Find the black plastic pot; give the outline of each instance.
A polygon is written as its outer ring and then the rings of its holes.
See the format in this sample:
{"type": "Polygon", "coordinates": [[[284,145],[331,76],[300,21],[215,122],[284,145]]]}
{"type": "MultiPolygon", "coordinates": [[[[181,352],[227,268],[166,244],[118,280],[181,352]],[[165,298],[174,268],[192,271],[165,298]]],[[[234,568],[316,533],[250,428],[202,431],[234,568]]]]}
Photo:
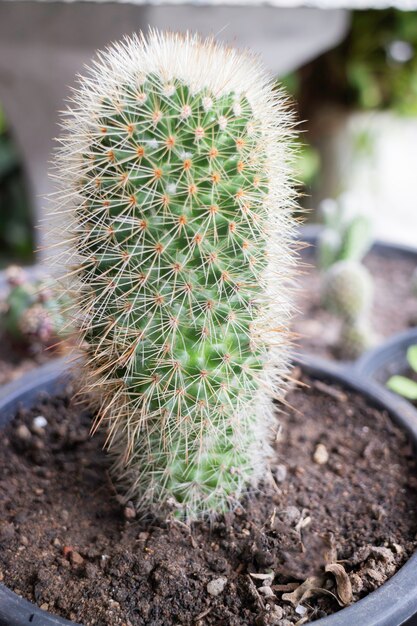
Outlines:
{"type": "MultiPolygon", "coordinates": [[[[318,626],[409,626],[417,624],[413,617],[417,612],[417,552],[409,560],[393,577],[377,590],[358,602],[332,615],[314,622],[318,626]]],[[[301,367],[315,378],[339,384],[346,388],[361,392],[373,405],[388,410],[394,422],[406,430],[417,450],[417,417],[414,411],[410,411],[410,405],[401,399],[391,395],[386,390],[359,377],[353,372],[346,371],[337,366],[324,361],[304,358],[301,367]]],[[[47,364],[31,372],[19,381],[7,385],[0,390],[0,430],[11,419],[19,405],[30,406],[35,400],[38,393],[44,391],[53,394],[63,389],[68,380],[66,360],[59,360],[47,364]]],[[[0,583],[0,626],[65,626],[73,623],[45,612],[15,594],[0,583]]]]}
{"type": "Polygon", "coordinates": [[[367,378],[383,386],[392,375],[405,373],[408,368],[406,356],[407,349],[411,346],[417,344],[417,326],[407,331],[397,334],[376,348],[365,353],[357,362],[354,369],[358,376],[367,378]]]}

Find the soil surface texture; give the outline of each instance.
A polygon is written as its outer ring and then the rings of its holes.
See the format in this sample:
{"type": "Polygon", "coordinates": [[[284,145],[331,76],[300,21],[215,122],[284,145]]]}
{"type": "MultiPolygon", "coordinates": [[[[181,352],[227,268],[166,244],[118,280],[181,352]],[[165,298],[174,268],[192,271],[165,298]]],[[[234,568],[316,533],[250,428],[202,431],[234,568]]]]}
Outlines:
{"type": "Polygon", "coordinates": [[[417,526],[417,474],[412,449],[403,432],[393,425],[386,413],[369,406],[363,397],[306,377],[296,369],[293,376],[309,386],[294,387],[287,397],[291,408],[279,412],[280,423],[271,471],[258,493],[245,497],[234,511],[208,523],[198,522],[189,527],[177,521],[161,522],[154,518],[139,519],[131,505],[122,506],[109,479],[107,455],[102,451],[103,435],[88,436],[92,418],[87,408],[71,399],[74,394],[70,386],[62,397],[41,396],[33,410],[21,409],[0,437],[0,581],[44,609],[87,626],[282,626],[301,625],[334,612],[372,592],[397,571],[415,549],[417,526]]]}
{"type": "MultiPolygon", "coordinates": [[[[378,250],[369,252],[364,261],[374,280],[374,298],[370,321],[370,326],[373,332],[376,345],[390,336],[417,324],[417,299],[413,296],[411,287],[413,274],[417,265],[417,261],[410,256],[402,256],[394,252],[388,254],[378,250]]],[[[299,287],[297,295],[299,315],[296,317],[293,329],[297,335],[297,348],[315,355],[332,359],[345,359],[345,356],[337,345],[341,324],[340,320],[321,306],[321,289],[322,281],[320,273],[315,264],[315,248],[311,247],[304,250],[302,257],[305,264],[298,281],[299,287]]]]}

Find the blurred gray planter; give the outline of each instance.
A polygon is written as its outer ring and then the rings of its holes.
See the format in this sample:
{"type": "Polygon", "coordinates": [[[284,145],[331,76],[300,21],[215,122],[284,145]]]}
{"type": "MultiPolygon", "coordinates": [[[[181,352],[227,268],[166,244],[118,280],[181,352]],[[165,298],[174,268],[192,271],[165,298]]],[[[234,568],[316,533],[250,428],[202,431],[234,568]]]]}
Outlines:
{"type": "MultiPolygon", "coordinates": [[[[242,0],[242,5],[224,6],[217,4],[203,5],[167,4],[163,6],[125,3],[43,2],[4,2],[0,0],[0,98],[23,156],[38,218],[45,204],[44,195],[51,191],[51,183],[47,175],[48,165],[53,147],[53,138],[59,133],[57,111],[61,109],[76,75],[91,58],[95,50],[122,36],[151,26],[183,31],[188,29],[206,34],[215,34],[218,39],[242,46],[248,46],[261,55],[273,74],[282,76],[340,41],[346,32],[348,17],[346,11],[340,10],[323,11],[310,8],[279,8],[262,4],[255,0],[242,0]]],[[[273,0],[270,5],[289,4],[282,0],[273,0]]],[[[302,4],[295,0],[291,4],[302,4]]]]}

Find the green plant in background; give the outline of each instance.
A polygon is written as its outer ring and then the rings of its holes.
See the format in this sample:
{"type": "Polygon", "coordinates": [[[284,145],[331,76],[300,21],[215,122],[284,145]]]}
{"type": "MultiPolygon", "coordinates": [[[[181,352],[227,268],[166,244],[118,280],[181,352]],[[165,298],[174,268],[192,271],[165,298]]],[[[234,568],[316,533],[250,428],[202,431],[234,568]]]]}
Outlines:
{"type": "MultiPolygon", "coordinates": [[[[311,195],[312,190],[318,183],[320,176],[321,161],[319,151],[309,140],[308,134],[304,132],[301,124],[300,134],[295,138],[296,153],[296,157],[294,161],[294,176],[295,180],[300,187],[300,196],[301,202],[303,197],[311,195]]],[[[293,72],[280,79],[280,84],[294,99],[294,107],[297,105],[296,101],[301,86],[299,74],[297,72],[293,72]]]]}
{"type": "Polygon", "coordinates": [[[362,109],[393,109],[402,114],[409,115],[417,115],[417,13],[400,11],[390,9],[383,11],[357,11],[353,15],[351,32],[345,52],[347,81],[352,96],[362,109]]]}
{"type": "Polygon", "coordinates": [[[329,199],[324,200],[319,207],[324,226],[319,235],[318,248],[318,263],[320,268],[325,271],[339,261],[348,261],[361,262],[369,250],[372,244],[372,227],[370,219],[353,207],[354,201],[349,195],[345,194],[340,196],[337,200],[329,199]]]}
{"type": "Polygon", "coordinates": [[[297,181],[303,185],[307,190],[313,186],[317,181],[320,173],[320,156],[317,150],[310,144],[304,140],[299,139],[297,142],[296,159],[294,163],[295,177],[297,181]]]}
{"type": "Polygon", "coordinates": [[[273,398],[282,397],[288,364],[292,256],[290,241],[295,222],[288,167],[291,115],[281,92],[274,89],[255,59],[193,36],[165,35],[152,32],[148,39],[134,36],[101,53],[89,76],[81,80],[66,122],[58,168],[63,191],[57,193],[56,215],[73,216],[67,250],[62,253],[68,273],[62,284],[77,298],[73,315],[80,323],[80,344],[86,343],[86,368],[89,379],[86,387],[101,391],[99,421],[107,428],[109,448],[114,460],[113,474],[124,489],[126,498],[142,508],[155,505],[192,519],[199,514],[226,510],[248,483],[256,484],[266,471],[273,418],[273,398]]]}
{"type": "Polygon", "coordinates": [[[372,243],[370,219],[352,209],[352,198],[343,194],[338,200],[325,200],[320,207],[324,223],[318,242],[318,263],[323,273],[322,290],[322,298],[323,306],[342,320],[342,325],[338,343],[339,350],[345,358],[355,358],[372,344],[373,338],[369,323],[369,318],[373,297],[373,281],[369,272],[362,262],[372,243]]]}
{"type": "MultiPolygon", "coordinates": [[[[387,387],[394,392],[412,401],[417,401],[417,381],[402,375],[393,375],[387,382],[387,387]]],[[[408,348],[407,353],[407,362],[412,372],[417,376],[417,344],[408,348]]]]}
{"type": "Polygon", "coordinates": [[[372,278],[367,270],[362,264],[352,260],[347,260],[337,262],[327,270],[323,278],[323,304],[329,311],[342,318],[348,320],[353,320],[363,317],[369,313],[372,304],[373,290],[373,285],[372,278]]]}
{"type": "Polygon", "coordinates": [[[413,116],[417,114],[417,12],[392,9],[381,10],[357,11],[352,12],[352,23],[347,37],[339,46],[327,52],[299,70],[296,76],[290,76],[289,84],[297,90],[297,97],[301,119],[313,120],[317,111],[330,107],[366,110],[390,110],[402,115],[413,116]]]}
{"type": "Polygon", "coordinates": [[[22,268],[15,266],[10,266],[6,272],[7,281],[9,290],[4,300],[0,317],[0,327],[3,333],[10,337],[14,341],[29,346],[36,351],[50,345],[68,333],[68,324],[62,307],[52,289],[48,281],[30,281],[22,268]]]}
{"type": "Polygon", "coordinates": [[[8,131],[4,114],[0,108],[0,263],[7,264],[11,259],[21,262],[28,262],[32,260],[34,244],[32,214],[25,181],[22,170],[20,157],[11,136],[8,131]]]}

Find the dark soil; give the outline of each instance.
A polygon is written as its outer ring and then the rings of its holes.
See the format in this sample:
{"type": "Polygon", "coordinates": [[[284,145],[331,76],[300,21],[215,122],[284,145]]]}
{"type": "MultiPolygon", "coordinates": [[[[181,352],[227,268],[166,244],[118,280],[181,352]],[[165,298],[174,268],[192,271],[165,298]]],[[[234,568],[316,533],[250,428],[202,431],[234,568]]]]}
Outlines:
{"type": "Polygon", "coordinates": [[[91,416],[85,407],[71,403],[72,389],[62,397],[40,399],[33,411],[21,410],[2,436],[0,444],[0,579],[9,587],[47,610],[89,626],[170,626],[174,624],[208,626],[287,626],[304,623],[336,611],[378,587],[403,564],[416,547],[417,517],[417,467],[405,434],[392,424],[387,414],[369,406],[360,396],[304,378],[311,387],[291,391],[287,399],[293,408],[280,417],[282,428],[272,469],[273,479],[266,480],[260,493],[244,499],[238,509],[209,524],[197,523],[190,528],[178,522],[137,521],[133,509],[120,506],[108,477],[106,456],[102,451],[103,436],[89,437],[91,416]],[[48,424],[41,429],[34,427],[34,417],[44,415],[48,424]]]}
{"type": "Polygon", "coordinates": [[[18,378],[32,369],[44,363],[50,359],[57,356],[57,349],[39,347],[36,351],[25,345],[21,345],[11,341],[8,337],[0,333],[0,386],[18,378]]]}
{"type": "MultiPolygon", "coordinates": [[[[410,256],[402,256],[394,253],[388,254],[378,251],[373,251],[367,255],[364,263],[374,278],[374,300],[370,323],[378,343],[390,336],[417,324],[417,300],[411,293],[412,276],[417,266],[417,261],[410,256]]],[[[299,279],[298,308],[301,313],[296,317],[293,327],[298,336],[297,345],[300,350],[331,359],[344,357],[337,346],[338,335],[340,330],[340,320],[321,307],[321,276],[315,264],[315,256],[314,247],[305,250],[303,254],[306,265],[299,279]]]]}

